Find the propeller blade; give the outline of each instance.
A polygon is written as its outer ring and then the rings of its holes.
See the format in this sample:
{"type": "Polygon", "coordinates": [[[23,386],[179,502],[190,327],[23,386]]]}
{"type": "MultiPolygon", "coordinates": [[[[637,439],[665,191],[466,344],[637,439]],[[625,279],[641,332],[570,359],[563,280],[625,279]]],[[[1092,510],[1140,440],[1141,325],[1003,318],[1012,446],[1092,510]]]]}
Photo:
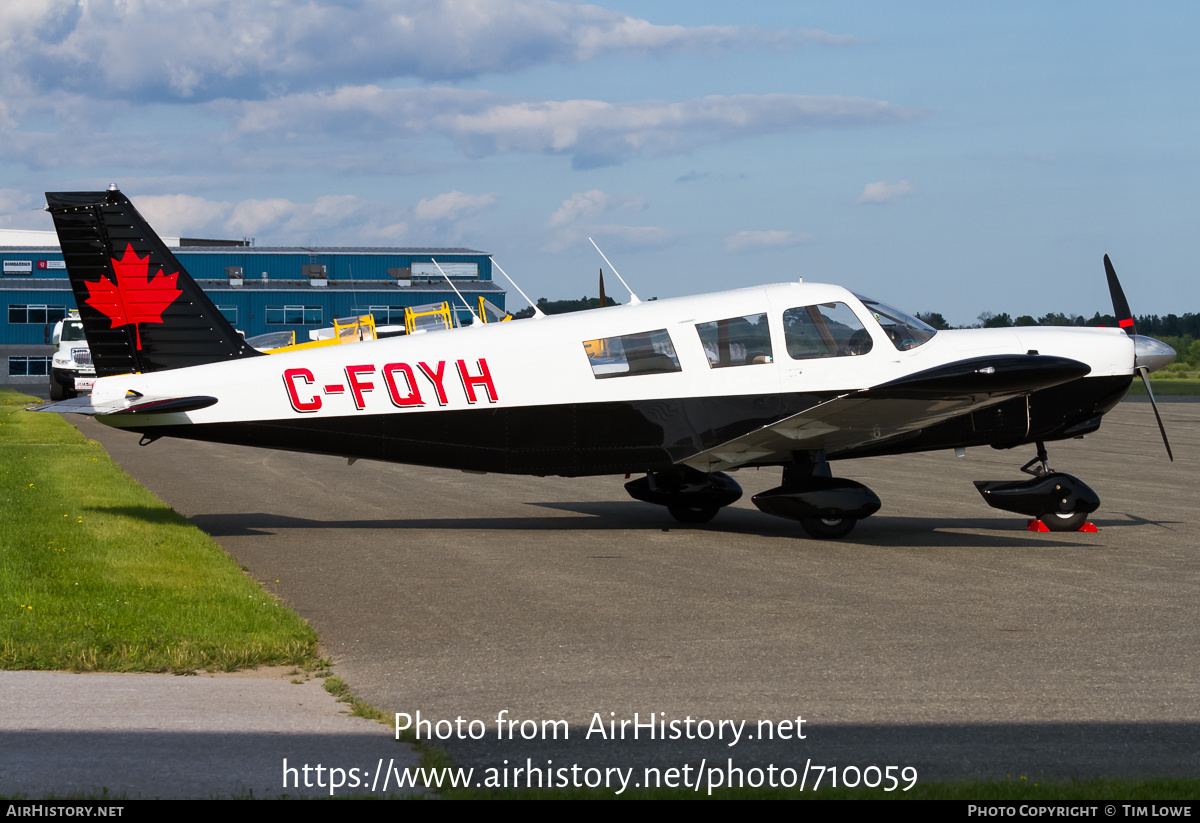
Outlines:
{"type": "Polygon", "coordinates": [[[1156,417],[1156,418],[1169,459],[1173,462],[1173,456],[1166,432],[1150,384],[1148,377],[1149,369],[1140,366],[1137,370],[1145,386],[1156,417]]]}
{"type": "Polygon", "coordinates": [[[1113,305],[1115,316],[1119,326],[1125,330],[1128,335],[1132,336],[1136,335],[1136,329],[1132,313],[1124,293],[1108,255],[1104,254],[1104,262],[1110,295],[1113,305]]]}
{"type": "Polygon", "coordinates": [[[603,271],[601,267],[599,277],[599,299],[600,307],[602,308],[607,306],[606,298],[603,279],[603,271]]]}

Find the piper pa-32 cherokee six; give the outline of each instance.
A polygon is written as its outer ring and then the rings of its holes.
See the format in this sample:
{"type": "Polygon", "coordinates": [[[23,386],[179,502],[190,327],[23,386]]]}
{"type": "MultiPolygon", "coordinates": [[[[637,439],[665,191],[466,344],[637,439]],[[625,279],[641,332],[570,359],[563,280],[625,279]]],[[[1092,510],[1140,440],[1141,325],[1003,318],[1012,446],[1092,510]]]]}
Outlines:
{"type": "Polygon", "coordinates": [[[1127,302],[1105,256],[1118,328],[1032,328],[936,331],[919,320],[835,285],[795,282],[683,298],[638,302],[576,313],[263,355],[234,330],[124,195],[113,187],[103,192],[46,194],[98,375],[91,396],[40,407],[94,415],[105,424],[143,434],[143,444],[167,436],[483,472],[546,476],[643,475],[624,485],[635,499],[664,506],[680,522],[705,522],[742,495],[727,471],[746,467],[782,466],[782,484],[752,499],[766,513],[796,520],[814,537],[839,538],[880,508],[880,499],[862,483],[830,475],[830,460],[988,445],[1001,449],[1036,443],[1036,456],[1022,468],[1032,480],[975,483],[990,506],[1038,518],[1053,530],[1077,530],[1100,501],[1082,480],[1049,470],[1044,442],[1092,433],[1128,390],[1133,378],[1170,363],[1175,351],[1157,340],[1136,335],[1127,302]]]}

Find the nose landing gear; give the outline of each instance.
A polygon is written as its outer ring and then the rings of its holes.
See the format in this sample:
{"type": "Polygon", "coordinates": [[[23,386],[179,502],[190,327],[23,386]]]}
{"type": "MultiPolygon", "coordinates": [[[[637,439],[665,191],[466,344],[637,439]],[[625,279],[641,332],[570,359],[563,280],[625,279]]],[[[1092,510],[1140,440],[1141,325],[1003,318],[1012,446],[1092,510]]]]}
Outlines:
{"type": "Polygon", "coordinates": [[[975,481],[975,486],[989,506],[1039,519],[1050,531],[1077,531],[1085,524],[1088,515],[1099,507],[1100,499],[1088,485],[1070,474],[1055,472],[1050,469],[1044,442],[1037,441],[1037,455],[1020,469],[1034,478],[1029,481],[975,481]]]}

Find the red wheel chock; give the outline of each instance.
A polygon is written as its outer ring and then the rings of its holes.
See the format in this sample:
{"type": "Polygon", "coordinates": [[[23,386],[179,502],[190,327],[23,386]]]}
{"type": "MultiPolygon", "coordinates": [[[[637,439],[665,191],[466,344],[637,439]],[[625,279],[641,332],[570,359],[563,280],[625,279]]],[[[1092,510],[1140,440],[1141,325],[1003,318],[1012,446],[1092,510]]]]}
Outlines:
{"type": "MultiPolygon", "coordinates": [[[[1027,530],[1037,532],[1050,532],[1050,529],[1039,519],[1033,519],[1028,521],[1027,530]]],[[[1079,532],[1090,533],[1097,533],[1098,529],[1093,522],[1086,522],[1076,530],[1079,532]]]]}

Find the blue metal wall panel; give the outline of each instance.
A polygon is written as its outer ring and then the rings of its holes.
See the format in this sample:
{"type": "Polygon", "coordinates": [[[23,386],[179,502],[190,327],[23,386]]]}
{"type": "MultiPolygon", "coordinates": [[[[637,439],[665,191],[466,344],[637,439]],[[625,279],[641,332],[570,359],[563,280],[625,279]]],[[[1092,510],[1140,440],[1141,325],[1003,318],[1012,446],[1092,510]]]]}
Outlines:
{"type": "MultiPolygon", "coordinates": [[[[44,324],[36,323],[9,323],[9,306],[45,305],[50,306],[62,306],[69,310],[77,308],[74,296],[69,287],[63,290],[0,291],[0,321],[5,332],[0,342],[6,344],[42,344],[44,340],[44,324]]],[[[11,288],[11,284],[6,282],[0,285],[11,288]]]]}
{"type": "MultiPolygon", "coordinates": [[[[324,254],[260,252],[250,250],[195,253],[173,249],[180,261],[218,306],[237,307],[237,327],[249,336],[293,328],[300,342],[308,339],[308,331],[331,325],[334,318],[368,313],[370,306],[406,307],[447,301],[464,316],[466,311],[452,290],[420,291],[397,287],[387,271],[392,268],[411,268],[413,262],[477,262],[480,281],[491,281],[491,260],[487,255],[439,254],[393,254],[341,252],[324,254]],[[265,324],[267,306],[320,306],[322,323],[297,326],[265,324]],[[356,282],[360,285],[352,290],[344,287],[326,288],[309,286],[302,267],[311,263],[325,263],[332,283],[356,282]],[[225,269],[230,266],[242,266],[246,289],[228,287],[225,269]],[[268,272],[268,290],[263,291],[261,273],[268,272]],[[363,281],[381,281],[378,287],[362,287],[363,281]]],[[[6,250],[0,252],[0,260],[32,260],[31,275],[6,275],[0,278],[0,344],[43,344],[45,327],[41,324],[8,324],[9,305],[77,306],[64,269],[38,269],[38,261],[63,260],[60,251],[6,250]],[[54,288],[44,288],[48,281],[54,282],[54,288]],[[40,288],[31,287],[36,279],[40,288]]],[[[475,302],[471,280],[454,281],[474,309],[475,302]]],[[[505,305],[505,292],[486,291],[487,299],[502,309],[505,305]]]]}

